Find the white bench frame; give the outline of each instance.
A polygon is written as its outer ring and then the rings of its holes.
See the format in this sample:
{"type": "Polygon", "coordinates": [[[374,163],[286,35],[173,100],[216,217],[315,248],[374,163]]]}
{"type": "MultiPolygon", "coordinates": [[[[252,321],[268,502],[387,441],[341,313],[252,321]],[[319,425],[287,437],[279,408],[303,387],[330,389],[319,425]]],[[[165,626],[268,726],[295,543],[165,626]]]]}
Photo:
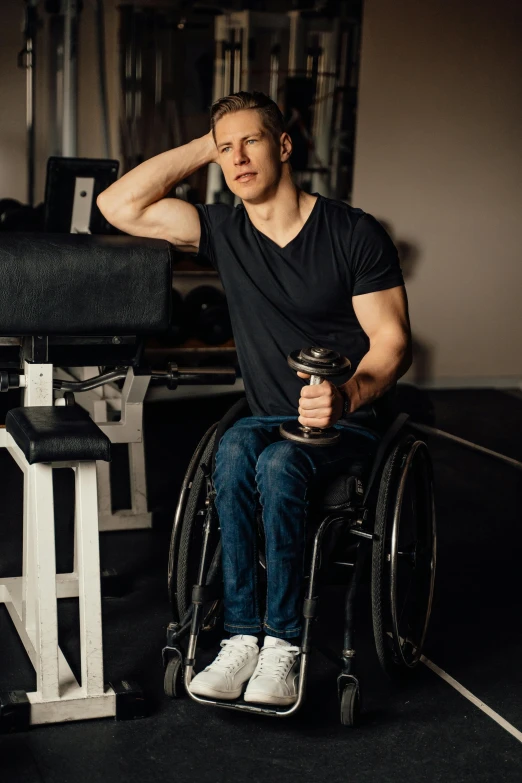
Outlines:
{"type": "MultiPolygon", "coordinates": [[[[96,461],[82,461],[29,464],[22,451],[5,428],[0,428],[0,446],[7,449],[24,474],[23,551],[22,576],[0,579],[0,602],[4,603],[35,670],[37,682],[36,691],[26,694],[31,706],[30,725],[116,716],[116,694],[104,685],[99,542],[99,530],[96,461]],[[70,573],[56,574],[54,502],[52,470],[71,467],[75,475],[75,491],[74,570],[70,573]],[[57,599],[79,597],[81,670],[81,686],[77,680],[58,645],[57,599]]],[[[21,384],[24,389],[24,406],[53,406],[53,368],[51,364],[25,364],[21,384]]]]}
{"type": "MultiPolygon", "coordinates": [[[[90,391],[75,393],[76,402],[85,409],[113,443],[128,444],[131,508],[113,512],[109,462],[96,462],[98,485],[99,517],[99,532],[138,529],[147,529],[152,527],[152,514],[148,509],[147,489],[143,433],[143,403],[149,387],[150,376],[144,375],[136,376],[130,366],[122,391],[115,383],[105,384],[90,391]],[[110,421],[112,412],[121,412],[120,421],[110,421]]],[[[78,382],[87,380],[98,374],[97,368],[93,367],[54,368],[54,378],[78,382]]]]}

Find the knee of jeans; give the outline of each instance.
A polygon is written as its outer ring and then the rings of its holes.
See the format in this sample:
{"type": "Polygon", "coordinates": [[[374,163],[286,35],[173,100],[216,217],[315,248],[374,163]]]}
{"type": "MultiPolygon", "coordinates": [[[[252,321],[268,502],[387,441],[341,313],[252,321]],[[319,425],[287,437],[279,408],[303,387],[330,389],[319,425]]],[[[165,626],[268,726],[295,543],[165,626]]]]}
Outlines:
{"type": "Polygon", "coordinates": [[[256,479],[270,488],[274,488],[274,483],[282,476],[300,480],[306,483],[310,481],[314,474],[314,466],[307,454],[294,443],[287,441],[278,441],[264,449],[258,460],[256,468],[256,479]]]}
{"type": "Polygon", "coordinates": [[[255,448],[255,434],[244,429],[240,429],[230,428],[225,432],[220,441],[216,455],[216,467],[214,479],[220,475],[230,477],[231,471],[244,462],[249,452],[255,448]]]}
{"type": "Polygon", "coordinates": [[[245,447],[245,441],[248,437],[248,434],[229,428],[224,434],[220,440],[216,456],[216,462],[225,462],[234,461],[244,453],[245,447]]]}

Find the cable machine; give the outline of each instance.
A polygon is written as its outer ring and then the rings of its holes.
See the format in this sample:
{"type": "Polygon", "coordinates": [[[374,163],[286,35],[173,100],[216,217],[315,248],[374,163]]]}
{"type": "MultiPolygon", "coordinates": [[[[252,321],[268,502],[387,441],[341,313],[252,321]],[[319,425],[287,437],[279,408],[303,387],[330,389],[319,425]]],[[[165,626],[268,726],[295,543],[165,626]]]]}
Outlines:
{"type": "MultiPolygon", "coordinates": [[[[360,19],[350,15],[329,16],[297,10],[286,13],[271,13],[247,11],[225,13],[215,19],[216,52],[214,72],[213,101],[238,90],[262,90],[277,102],[283,111],[294,146],[292,164],[296,180],[303,189],[334,198],[347,198],[351,180],[360,19]]],[[[217,163],[209,166],[206,202],[231,201],[233,197],[225,186],[221,171],[217,163]]]]}

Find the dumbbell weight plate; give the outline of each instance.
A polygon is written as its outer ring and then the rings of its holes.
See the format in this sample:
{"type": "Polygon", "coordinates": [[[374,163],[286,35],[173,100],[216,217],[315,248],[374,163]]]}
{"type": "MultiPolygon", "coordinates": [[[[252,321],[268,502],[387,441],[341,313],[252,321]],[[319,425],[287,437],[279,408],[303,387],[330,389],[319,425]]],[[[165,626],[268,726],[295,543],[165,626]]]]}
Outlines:
{"type": "Polygon", "coordinates": [[[336,377],[345,373],[351,366],[350,361],[345,357],[334,351],[317,347],[308,348],[291,352],[287,359],[289,366],[294,370],[313,375],[324,377],[336,377]]]}
{"type": "Polygon", "coordinates": [[[294,441],[304,445],[323,446],[332,445],[338,441],[340,437],[340,431],[333,428],[306,428],[297,421],[291,420],[280,425],[280,432],[286,439],[294,441]]]}

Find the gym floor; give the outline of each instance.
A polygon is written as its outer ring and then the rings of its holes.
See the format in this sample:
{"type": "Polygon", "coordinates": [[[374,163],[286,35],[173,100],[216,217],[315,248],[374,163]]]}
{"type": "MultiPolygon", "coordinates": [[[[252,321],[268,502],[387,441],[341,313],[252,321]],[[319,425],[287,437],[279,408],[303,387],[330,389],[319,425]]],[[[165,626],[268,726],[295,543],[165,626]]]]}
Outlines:
{"type": "MultiPolygon", "coordinates": [[[[317,654],[312,659],[308,697],[301,713],[286,720],[238,714],[198,705],[186,698],[171,702],[163,694],[161,651],[170,617],[166,591],[166,567],[172,509],[183,471],[201,433],[236,399],[228,396],[205,401],[158,402],[145,407],[145,424],[150,506],[159,509],[153,531],[105,533],[101,536],[102,566],[129,575],[129,585],[124,597],[103,600],[106,680],[138,680],[149,698],[152,713],[147,719],[127,722],[100,720],[33,728],[25,733],[0,736],[0,780],[4,783],[103,783],[116,780],[222,783],[234,780],[262,781],[272,776],[290,781],[317,780],[387,783],[406,781],[512,782],[522,780],[522,654],[520,564],[522,548],[522,483],[519,469],[444,439],[428,438],[435,469],[439,550],[435,602],[425,655],[439,673],[424,665],[402,686],[390,684],[380,670],[373,647],[367,590],[363,592],[359,606],[358,667],[362,686],[363,716],[358,729],[345,728],[339,723],[334,667],[317,654]],[[454,677],[452,686],[440,673],[454,677]]],[[[515,391],[431,391],[437,427],[522,462],[522,393],[515,391]]],[[[22,482],[18,467],[1,451],[2,499],[0,507],[0,574],[17,576],[21,567],[22,482]]],[[[34,689],[34,676],[4,608],[0,607],[0,689],[34,689]]],[[[71,559],[71,471],[59,471],[55,487],[59,535],[58,564],[65,571],[71,559]]],[[[340,591],[334,587],[323,594],[317,632],[340,647],[340,591]]],[[[74,633],[78,623],[76,600],[60,600],[61,646],[76,672],[79,663],[74,633]]],[[[113,477],[124,505],[125,481],[115,460],[113,477]]]]}

